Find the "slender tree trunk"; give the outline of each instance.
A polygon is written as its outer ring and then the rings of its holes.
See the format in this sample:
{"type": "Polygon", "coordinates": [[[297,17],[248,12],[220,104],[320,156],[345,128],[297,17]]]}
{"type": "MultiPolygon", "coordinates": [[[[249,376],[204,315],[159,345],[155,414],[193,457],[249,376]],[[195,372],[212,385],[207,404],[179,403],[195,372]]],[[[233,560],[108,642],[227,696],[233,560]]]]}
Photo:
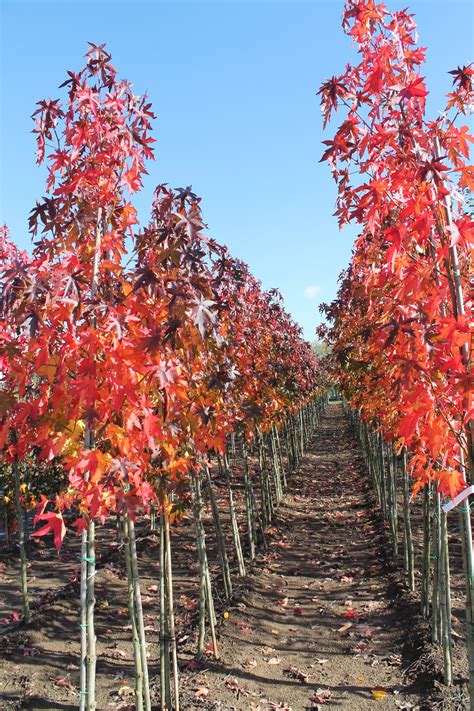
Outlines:
{"type": "Polygon", "coordinates": [[[380,432],[378,439],[379,446],[380,468],[381,493],[382,503],[382,514],[385,521],[387,518],[387,488],[386,483],[385,462],[384,441],[382,432],[380,432]]]}
{"type": "Polygon", "coordinates": [[[179,711],[180,706],[179,691],[179,682],[177,656],[174,613],[173,588],[172,568],[171,547],[169,521],[168,516],[166,513],[164,518],[165,528],[165,539],[166,561],[168,608],[169,632],[170,646],[173,677],[174,703],[174,711],[179,711]]]}
{"type": "Polygon", "coordinates": [[[151,504],[150,507],[150,531],[156,531],[156,512],[155,508],[153,504],[151,504]]]}
{"type": "MultiPolygon", "coordinates": [[[[80,695],[85,697],[85,711],[95,711],[96,707],[95,691],[96,681],[96,640],[94,623],[96,562],[95,557],[95,526],[94,521],[88,518],[87,531],[83,531],[81,547],[81,630],[86,630],[86,634],[81,634],[81,686],[80,695]],[[86,560],[86,566],[83,573],[82,563],[86,560]],[[82,673],[82,663],[85,667],[85,674],[82,673]],[[84,604],[85,612],[82,608],[84,604]]],[[[92,299],[97,291],[101,252],[102,230],[102,207],[99,207],[97,216],[93,257],[93,269],[90,293],[92,299]]],[[[93,449],[95,445],[93,430],[87,425],[85,429],[84,440],[84,449],[93,449]]],[[[96,323],[94,315],[90,324],[92,329],[95,329],[96,323]]],[[[85,478],[87,482],[90,476],[86,472],[85,478]]]]}
{"type": "Polygon", "coordinates": [[[226,600],[230,600],[233,593],[232,581],[227,553],[225,539],[222,528],[219,511],[213,488],[209,467],[206,464],[204,467],[207,481],[210,503],[216,534],[216,538],[218,549],[220,563],[226,600]]]}
{"type": "Polygon", "coordinates": [[[285,468],[283,462],[282,450],[280,438],[279,433],[277,428],[275,426],[275,432],[276,444],[278,452],[280,466],[284,489],[288,488],[287,487],[287,478],[285,468]]]}
{"type": "Polygon", "coordinates": [[[135,697],[136,711],[143,711],[144,707],[143,696],[143,675],[139,635],[136,610],[133,573],[128,525],[128,521],[124,517],[123,522],[124,548],[127,573],[128,601],[128,605],[132,631],[132,636],[133,652],[135,671],[135,697]]]}
{"type": "Polygon", "coordinates": [[[443,512],[441,515],[441,536],[440,585],[441,623],[443,655],[444,667],[444,681],[447,686],[452,685],[452,647],[451,624],[451,597],[450,580],[449,555],[447,525],[447,515],[443,512]]]}
{"type": "Polygon", "coordinates": [[[440,578],[442,574],[441,570],[442,562],[441,550],[442,546],[441,535],[441,497],[439,493],[434,493],[433,525],[433,558],[434,562],[433,567],[432,604],[432,615],[431,619],[432,633],[432,641],[437,644],[440,640],[441,634],[441,626],[442,614],[441,610],[442,600],[442,587],[440,578]]]}
{"type": "Polygon", "coordinates": [[[258,466],[260,478],[260,488],[261,510],[262,524],[265,531],[269,524],[269,514],[267,498],[267,493],[265,479],[263,451],[263,447],[260,433],[257,434],[258,454],[258,466]]]}
{"type": "Polygon", "coordinates": [[[169,641],[168,618],[167,590],[166,569],[166,551],[165,534],[164,513],[160,511],[160,710],[171,709],[170,668],[170,658],[169,641]]]}
{"type": "Polygon", "coordinates": [[[407,453],[405,447],[402,456],[403,491],[404,511],[404,537],[405,563],[408,579],[408,585],[411,591],[415,591],[414,564],[414,550],[412,532],[410,507],[409,494],[409,477],[407,461],[407,453]]]}
{"type": "Polygon", "coordinates": [[[85,711],[86,707],[87,693],[87,599],[87,527],[82,531],[81,538],[81,550],[80,554],[81,558],[80,609],[81,650],[80,669],[80,676],[79,707],[80,711],[85,711]]]}
{"type": "Polygon", "coordinates": [[[393,546],[393,551],[395,556],[398,556],[398,511],[397,488],[397,473],[398,475],[397,459],[391,445],[389,445],[388,455],[389,457],[390,479],[390,485],[391,489],[390,496],[391,501],[390,510],[391,530],[393,546]]]}
{"type": "Polygon", "coordinates": [[[140,645],[141,665],[143,676],[143,692],[145,711],[151,711],[151,705],[149,680],[145,629],[138,566],[138,562],[136,546],[135,525],[132,519],[128,516],[128,531],[130,543],[130,550],[133,578],[134,598],[140,645]]]}
{"type": "Polygon", "coordinates": [[[242,449],[243,467],[244,481],[246,500],[247,536],[248,534],[249,553],[250,559],[254,560],[255,556],[256,542],[256,524],[255,517],[254,494],[252,484],[250,477],[248,462],[247,446],[245,438],[245,433],[242,436],[242,449]]]}
{"type": "Polygon", "coordinates": [[[13,465],[16,509],[18,530],[19,549],[20,557],[20,568],[21,588],[23,611],[23,619],[26,624],[31,623],[31,616],[29,600],[27,569],[28,564],[25,537],[25,519],[23,509],[21,503],[21,493],[20,489],[21,483],[20,468],[18,460],[16,456],[13,465]]]}
{"type": "Polygon", "coordinates": [[[430,484],[425,484],[423,491],[423,557],[422,580],[422,586],[421,607],[423,618],[428,620],[430,612],[429,593],[430,595],[430,558],[431,554],[430,525],[430,484]]]}
{"type": "Polygon", "coordinates": [[[204,527],[202,523],[202,503],[200,481],[197,474],[193,473],[193,486],[192,494],[193,500],[193,511],[195,523],[196,539],[199,563],[199,614],[198,635],[197,658],[201,658],[205,650],[205,640],[206,626],[205,622],[207,598],[206,587],[206,569],[205,546],[205,534],[204,527]]]}
{"type": "Polygon", "coordinates": [[[230,468],[227,456],[225,453],[223,464],[228,488],[229,510],[230,514],[233,538],[237,561],[238,566],[239,576],[244,577],[246,572],[240,536],[239,528],[233,495],[230,473],[230,468]]]}
{"type": "Polygon", "coordinates": [[[285,446],[286,450],[289,474],[293,473],[295,466],[292,448],[291,443],[289,427],[289,422],[287,419],[284,424],[285,446]]]}
{"type": "Polygon", "coordinates": [[[95,548],[95,525],[93,521],[89,519],[87,534],[87,582],[86,586],[87,632],[87,688],[86,707],[87,711],[96,711],[95,687],[96,683],[96,639],[94,621],[95,597],[95,577],[96,571],[95,548]]]}
{"type": "Polygon", "coordinates": [[[283,490],[282,479],[280,469],[280,464],[278,458],[278,453],[274,426],[269,433],[269,437],[271,456],[274,479],[276,492],[276,498],[277,506],[279,505],[283,497],[283,490]]]}
{"type": "Polygon", "coordinates": [[[462,536],[461,540],[463,557],[463,565],[466,583],[466,601],[465,608],[466,612],[467,644],[469,672],[469,693],[471,701],[471,710],[474,711],[474,569],[473,542],[470,507],[469,502],[467,499],[463,504],[459,514],[462,536]]]}

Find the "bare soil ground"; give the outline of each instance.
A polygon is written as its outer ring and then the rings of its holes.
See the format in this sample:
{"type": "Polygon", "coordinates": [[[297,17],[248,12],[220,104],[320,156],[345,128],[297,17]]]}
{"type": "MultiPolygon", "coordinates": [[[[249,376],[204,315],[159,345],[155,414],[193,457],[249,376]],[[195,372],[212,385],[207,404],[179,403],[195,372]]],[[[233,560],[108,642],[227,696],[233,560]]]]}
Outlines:
{"type": "MultiPolygon", "coordinates": [[[[197,571],[193,525],[187,521],[173,535],[182,708],[261,711],[282,710],[302,711],[331,708],[352,709],[466,709],[462,682],[467,672],[460,621],[455,648],[457,683],[448,693],[439,683],[439,652],[429,644],[428,627],[420,620],[418,596],[407,592],[397,561],[391,558],[386,529],[376,513],[362,457],[340,405],[329,405],[321,425],[317,428],[299,471],[291,476],[288,491],[267,534],[269,550],[260,552],[247,577],[236,582],[236,597],[228,607],[219,594],[219,573],[210,515],[205,520],[220,621],[218,661],[210,656],[203,662],[195,663],[197,571]]],[[[78,616],[78,542],[72,537],[58,556],[48,543],[34,543],[30,576],[35,614],[31,626],[5,625],[0,640],[0,709],[77,709],[79,637],[78,616]]],[[[133,709],[133,666],[123,557],[110,526],[99,531],[99,571],[97,575],[98,711],[133,709]]],[[[159,538],[144,527],[140,529],[139,558],[150,655],[150,672],[155,709],[159,698],[158,578],[159,538]]],[[[21,609],[16,560],[6,555],[0,558],[0,621],[9,621],[13,612],[21,609]]],[[[462,621],[462,577],[454,572],[454,616],[462,621]]],[[[244,532],[243,502],[236,469],[236,499],[244,532]]],[[[226,508],[226,486],[216,478],[217,491],[222,509],[226,508]]],[[[230,524],[225,516],[224,527],[230,544],[230,524]]]]}

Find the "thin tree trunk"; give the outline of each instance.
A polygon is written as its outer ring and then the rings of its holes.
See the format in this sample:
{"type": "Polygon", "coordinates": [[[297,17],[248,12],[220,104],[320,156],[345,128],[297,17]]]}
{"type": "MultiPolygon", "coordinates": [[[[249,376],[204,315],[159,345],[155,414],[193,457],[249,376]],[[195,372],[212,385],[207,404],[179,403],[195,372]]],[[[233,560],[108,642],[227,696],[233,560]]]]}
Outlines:
{"type": "Polygon", "coordinates": [[[407,462],[407,453],[405,447],[402,456],[403,493],[404,509],[404,543],[406,568],[408,579],[408,585],[411,591],[415,591],[414,564],[414,550],[412,532],[409,493],[409,476],[407,462]]]}
{"type": "Polygon", "coordinates": [[[467,634],[467,643],[469,674],[469,693],[471,701],[471,709],[474,711],[474,575],[473,542],[470,507],[468,499],[463,504],[459,514],[461,526],[462,538],[463,565],[466,584],[466,601],[465,605],[467,634]]]}
{"type": "Polygon", "coordinates": [[[433,522],[433,557],[434,563],[433,568],[432,603],[432,616],[431,620],[432,634],[432,641],[437,644],[440,640],[442,623],[441,625],[442,615],[441,609],[443,592],[440,578],[442,574],[441,568],[442,564],[441,547],[442,547],[441,534],[441,497],[439,493],[434,493],[434,499],[433,522]]]}
{"type": "Polygon", "coordinates": [[[285,468],[283,462],[282,450],[280,438],[279,433],[277,428],[275,426],[275,434],[276,442],[278,453],[284,489],[288,488],[287,487],[287,478],[285,468]]]}
{"type": "Polygon", "coordinates": [[[379,446],[380,468],[381,493],[382,503],[382,514],[385,521],[387,518],[387,488],[386,484],[385,463],[384,442],[382,432],[380,432],[378,439],[379,446]]]}
{"type": "Polygon", "coordinates": [[[174,702],[174,711],[179,711],[180,706],[179,693],[179,683],[176,642],[174,612],[173,589],[172,569],[171,548],[170,536],[169,519],[166,513],[164,518],[165,526],[165,539],[166,561],[167,585],[168,607],[169,633],[173,678],[174,702]]]}
{"type": "Polygon", "coordinates": [[[391,445],[390,444],[388,453],[389,459],[391,494],[390,492],[391,503],[390,510],[391,508],[391,529],[394,555],[398,557],[398,511],[397,488],[397,475],[398,473],[397,460],[391,445]]]}
{"type": "Polygon", "coordinates": [[[151,711],[151,705],[149,680],[146,641],[141,594],[136,545],[135,526],[133,521],[128,515],[128,531],[130,543],[131,564],[132,568],[133,578],[134,598],[140,645],[141,666],[143,675],[143,692],[145,711],[151,711]]]}
{"type": "Polygon", "coordinates": [[[202,502],[200,486],[200,482],[197,474],[193,474],[193,488],[192,492],[193,504],[193,508],[199,564],[199,612],[198,635],[197,658],[201,658],[205,650],[205,638],[206,626],[205,622],[206,610],[206,585],[205,534],[204,527],[202,523],[202,502]]]}
{"type": "Polygon", "coordinates": [[[24,514],[21,503],[21,494],[20,487],[21,483],[20,474],[20,468],[16,456],[13,465],[16,510],[18,530],[19,549],[20,557],[20,567],[21,589],[23,609],[23,619],[26,624],[31,623],[31,616],[29,600],[27,569],[28,562],[27,557],[25,537],[25,521],[24,514]]]}
{"type": "Polygon", "coordinates": [[[273,472],[276,492],[276,498],[277,506],[279,505],[283,497],[283,490],[282,479],[280,469],[280,464],[278,458],[278,454],[276,440],[275,436],[274,427],[269,431],[269,438],[271,455],[272,465],[273,472]]]}
{"type": "Polygon", "coordinates": [[[136,611],[134,587],[133,575],[128,524],[127,520],[123,518],[123,526],[124,546],[127,575],[128,599],[128,605],[132,631],[133,652],[135,671],[135,697],[136,711],[143,711],[144,707],[143,700],[143,675],[138,627],[136,615],[136,611]]]}
{"type": "Polygon", "coordinates": [[[80,663],[80,672],[79,711],[85,711],[86,707],[87,691],[87,540],[88,536],[87,532],[87,528],[84,528],[81,535],[81,550],[80,554],[81,558],[80,605],[81,654],[80,663]]]}
{"type": "Polygon", "coordinates": [[[96,679],[96,639],[94,623],[96,562],[95,557],[95,525],[93,521],[89,519],[87,534],[87,582],[86,587],[87,595],[86,599],[87,619],[87,686],[86,707],[87,711],[95,711],[96,707],[95,691],[96,679]]]}
{"type": "Polygon", "coordinates": [[[256,542],[256,525],[255,518],[254,495],[248,464],[248,460],[247,447],[245,439],[245,433],[242,436],[242,452],[243,464],[244,482],[246,498],[247,535],[248,536],[249,552],[250,559],[254,560],[255,556],[256,542]]]}
{"type": "Polygon", "coordinates": [[[226,454],[224,454],[224,459],[223,464],[228,488],[229,510],[230,514],[233,538],[237,561],[238,566],[239,576],[244,577],[246,572],[240,536],[239,528],[234,501],[231,482],[229,462],[226,454]]]}
{"type": "Polygon", "coordinates": [[[430,488],[429,484],[425,484],[423,491],[423,557],[422,580],[422,586],[421,607],[423,618],[428,620],[430,612],[429,596],[430,590],[430,558],[431,552],[430,529],[430,488]]]}
{"type": "Polygon", "coordinates": [[[444,674],[444,681],[447,686],[452,685],[452,647],[451,624],[451,597],[450,580],[449,555],[447,525],[447,516],[443,511],[441,514],[441,539],[440,591],[441,615],[442,646],[443,650],[444,674]]]}
{"type": "Polygon", "coordinates": [[[166,551],[164,517],[164,513],[160,511],[160,707],[161,711],[165,711],[165,709],[171,709],[170,668],[170,654],[169,645],[168,622],[167,588],[166,573],[166,551]]]}
{"type": "MultiPolygon", "coordinates": [[[[230,570],[226,548],[225,539],[222,528],[219,511],[213,488],[209,467],[205,464],[204,468],[206,476],[207,482],[212,514],[216,533],[216,538],[223,580],[225,599],[230,600],[232,596],[233,592],[232,580],[230,570]]],[[[221,468],[222,466],[219,462],[221,468]]]]}
{"type": "Polygon", "coordinates": [[[205,556],[206,582],[206,595],[208,614],[209,627],[211,635],[211,639],[213,648],[213,652],[216,659],[218,658],[218,650],[216,634],[216,628],[217,620],[215,612],[212,590],[212,585],[206,551],[205,556]]]}

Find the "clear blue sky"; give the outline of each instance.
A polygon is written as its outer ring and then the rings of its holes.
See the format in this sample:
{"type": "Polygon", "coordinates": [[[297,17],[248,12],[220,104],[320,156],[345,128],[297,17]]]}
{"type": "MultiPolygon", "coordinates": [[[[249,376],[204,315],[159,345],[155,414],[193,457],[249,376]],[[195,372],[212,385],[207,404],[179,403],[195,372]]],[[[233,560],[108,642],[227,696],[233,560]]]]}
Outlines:
{"type": "MultiPolygon", "coordinates": [[[[318,164],[323,138],[319,102],[315,94],[324,78],[339,72],[355,57],[350,42],[340,27],[343,0],[181,1],[43,1],[1,0],[1,132],[0,221],[8,223],[16,243],[28,249],[27,215],[44,190],[44,171],[35,166],[31,113],[40,98],[63,96],[57,86],[66,78],[66,70],[80,68],[87,41],[106,42],[118,72],[133,83],[137,94],[147,90],[157,115],[155,130],[157,161],[149,165],[150,173],[137,203],[142,223],[146,222],[154,184],[167,181],[173,188],[190,184],[203,198],[203,214],[215,239],[228,245],[233,254],[245,260],[266,288],[279,287],[293,316],[303,326],[306,337],[312,340],[315,326],[319,321],[318,302],[332,300],[337,290],[337,275],[348,262],[354,233],[347,229],[340,233],[333,215],[335,191],[327,164],[318,164]]],[[[421,43],[429,47],[427,71],[430,111],[441,109],[451,79],[446,72],[473,59],[473,2],[467,0],[387,0],[391,8],[408,6],[417,16],[421,43]]]]}

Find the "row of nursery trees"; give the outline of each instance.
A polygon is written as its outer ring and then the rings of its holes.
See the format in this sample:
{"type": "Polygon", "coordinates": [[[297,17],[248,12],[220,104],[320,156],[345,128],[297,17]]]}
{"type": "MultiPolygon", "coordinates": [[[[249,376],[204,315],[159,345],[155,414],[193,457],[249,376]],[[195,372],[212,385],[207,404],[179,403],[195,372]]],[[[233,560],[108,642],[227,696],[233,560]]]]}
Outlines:
{"type": "MultiPolygon", "coordinates": [[[[447,515],[442,506],[474,482],[472,366],[471,362],[472,306],[472,255],[474,227],[467,199],[474,184],[474,168],[468,164],[470,143],[474,141],[462,119],[473,107],[473,65],[462,66],[451,72],[453,83],[446,107],[434,121],[425,117],[427,86],[421,73],[426,49],[417,45],[415,18],[406,11],[392,12],[372,0],[350,0],[345,7],[343,27],[358,49],[360,61],[323,84],[320,91],[325,126],[335,110],[345,114],[322,158],[330,164],[338,190],[336,214],[340,225],[355,221],[360,227],[349,268],[342,274],[337,299],[322,309],[329,321],[320,333],[333,350],[327,361],[333,378],[352,409],[382,511],[392,532],[394,550],[397,554],[397,495],[398,471],[403,473],[405,562],[410,588],[414,588],[413,551],[409,507],[409,480],[415,493],[423,491],[424,543],[422,601],[424,615],[432,619],[433,639],[443,645],[445,683],[452,682],[449,560],[447,515]]],[[[470,509],[467,497],[457,509],[460,519],[457,536],[461,539],[466,587],[466,609],[471,705],[474,701],[474,578],[470,509]]]]}
{"type": "Polygon", "coordinates": [[[177,656],[174,627],[170,528],[184,512],[194,517],[199,565],[199,629],[197,655],[205,650],[206,623],[217,655],[214,609],[202,518],[202,486],[206,486],[211,498],[226,597],[232,594],[230,570],[209,471],[210,457],[216,455],[229,484],[229,506],[239,574],[245,574],[245,553],[252,558],[283,492],[287,474],[296,467],[320,411],[318,361],[274,291],[264,292],[243,263],[203,233],[200,200],[189,188],[174,191],[161,184],[156,190],[149,225],[136,232],[137,213],[127,196],[141,189],[146,160],[153,158],[151,131],[152,109],[146,98],[134,95],[128,82],[118,79],[104,46],[90,45],[85,66],[79,73],[68,72],[66,102],[42,100],[34,114],[38,164],[47,159],[47,194],[31,212],[30,229],[37,238],[31,257],[14,246],[5,227],[0,234],[1,275],[0,294],[0,447],[4,480],[16,507],[20,547],[24,621],[31,619],[27,583],[24,509],[37,505],[35,522],[43,524],[33,535],[52,533],[58,549],[69,525],[81,536],[80,627],[81,632],[80,709],[95,710],[96,638],[94,627],[95,525],[118,519],[125,550],[136,679],[136,709],[151,709],[146,646],[136,551],[136,521],[147,514],[159,517],[161,536],[160,589],[161,708],[179,708],[177,656]],[[241,541],[230,484],[228,442],[238,439],[242,454],[248,542],[241,541]],[[258,455],[256,468],[249,467],[248,446],[258,455]]]}

